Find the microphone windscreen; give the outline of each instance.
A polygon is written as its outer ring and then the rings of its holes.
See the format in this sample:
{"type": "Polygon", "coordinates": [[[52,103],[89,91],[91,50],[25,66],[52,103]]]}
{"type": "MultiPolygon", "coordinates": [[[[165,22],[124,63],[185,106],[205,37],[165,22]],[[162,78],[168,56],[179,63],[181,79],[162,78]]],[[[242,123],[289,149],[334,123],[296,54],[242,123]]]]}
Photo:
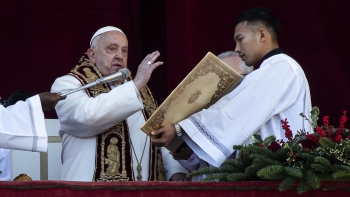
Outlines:
{"type": "Polygon", "coordinates": [[[123,68],[118,71],[122,73],[124,78],[126,78],[130,76],[130,72],[127,68],[123,68]]]}

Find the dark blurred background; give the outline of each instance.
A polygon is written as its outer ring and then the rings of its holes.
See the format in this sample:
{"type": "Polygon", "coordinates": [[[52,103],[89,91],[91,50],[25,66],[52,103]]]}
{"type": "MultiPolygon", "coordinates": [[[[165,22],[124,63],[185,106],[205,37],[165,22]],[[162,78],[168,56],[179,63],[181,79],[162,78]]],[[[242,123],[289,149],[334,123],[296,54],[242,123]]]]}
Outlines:
{"type": "MultiPolygon", "coordinates": [[[[282,1],[267,0],[263,1],[231,0],[204,1],[198,0],[117,0],[113,1],[103,0],[73,0],[48,1],[40,0],[33,1],[14,0],[0,2],[0,61],[0,95],[3,99],[8,97],[17,90],[24,90],[32,95],[50,90],[52,84],[57,77],[67,74],[78,62],[81,56],[87,51],[91,37],[97,29],[109,25],[121,28],[127,35],[129,42],[129,57],[128,66],[135,76],[138,65],[147,54],[155,50],[161,51],[161,59],[165,64],[155,70],[149,83],[151,90],[160,104],[176,86],[203,57],[209,50],[215,54],[234,49],[232,22],[240,13],[249,8],[259,6],[267,7],[274,11],[280,21],[282,30],[280,44],[286,53],[298,61],[305,71],[311,88],[312,104],[318,106],[321,111],[321,117],[328,114],[332,125],[338,126],[342,110],[350,110],[350,68],[348,64],[348,59],[350,55],[350,23],[346,20],[350,19],[350,8],[346,0],[337,2],[311,0],[297,1],[288,0],[282,1]]],[[[45,114],[46,118],[57,118],[54,110],[45,114]]]]}

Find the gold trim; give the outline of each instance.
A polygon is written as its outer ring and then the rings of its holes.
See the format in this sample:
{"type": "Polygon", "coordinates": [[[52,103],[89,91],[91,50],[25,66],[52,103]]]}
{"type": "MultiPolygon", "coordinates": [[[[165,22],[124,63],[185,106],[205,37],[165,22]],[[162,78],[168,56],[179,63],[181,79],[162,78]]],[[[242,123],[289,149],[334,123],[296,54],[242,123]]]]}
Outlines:
{"type": "Polygon", "coordinates": [[[60,136],[48,136],[48,143],[62,143],[62,140],[60,136]]]}
{"type": "MultiPolygon", "coordinates": [[[[173,124],[182,120],[187,117],[187,113],[181,120],[178,115],[178,120],[173,119],[171,120],[165,119],[165,113],[171,114],[180,112],[174,110],[170,112],[168,110],[174,100],[176,100],[185,90],[187,86],[188,86],[198,78],[207,74],[212,73],[219,76],[219,80],[213,93],[208,103],[201,103],[201,109],[194,109],[191,114],[195,113],[199,111],[204,108],[205,109],[213,104],[239,84],[243,78],[242,76],[235,71],[225,63],[213,54],[209,52],[207,54],[197,65],[184,79],[171,93],[147,121],[140,129],[149,135],[151,131],[158,129],[167,124],[173,124]]],[[[188,100],[192,101],[196,98],[188,100]]]]}
{"type": "Polygon", "coordinates": [[[48,153],[40,153],[40,180],[48,180],[48,153]]]}

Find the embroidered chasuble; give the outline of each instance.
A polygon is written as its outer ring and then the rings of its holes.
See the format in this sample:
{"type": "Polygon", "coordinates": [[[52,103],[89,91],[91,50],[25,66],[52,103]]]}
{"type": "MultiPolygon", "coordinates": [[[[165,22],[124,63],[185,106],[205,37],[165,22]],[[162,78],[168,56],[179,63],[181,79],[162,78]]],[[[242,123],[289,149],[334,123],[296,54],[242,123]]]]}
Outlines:
{"type": "MultiPolygon", "coordinates": [[[[132,163],[132,149],[129,131],[127,121],[124,120],[101,134],[97,135],[96,140],[95,168],[93,181],[134,181],[134,173],[132,163]]],[[[96,66],[92,63],[85,54],[80,60],[77,66],[70,71],[69,75],[73,76],[79,80],[82,85],[84,85],[93,82],[102,77],[102,75],[96,66]]],[[[141,169],[144,170],[149,170],[149,175],[148,180],[165,180],[160,148],[150,145],[150,148],[143,151],[150,151],[149,169],[141,169]]],[[[149,88],[145,86],[145,87],[141,89],[140,93],[144,107],[143,114],[146,121],[157,108],[157,104],[153,97],[149,88]]],[[[103,93],[107,93],[112,90],[108,84],[101,84],[85,89],[85,91],[89,97],[95,97],[103,93]]],[[[131,80],[131,77],[127,80],[131,80]]]]}

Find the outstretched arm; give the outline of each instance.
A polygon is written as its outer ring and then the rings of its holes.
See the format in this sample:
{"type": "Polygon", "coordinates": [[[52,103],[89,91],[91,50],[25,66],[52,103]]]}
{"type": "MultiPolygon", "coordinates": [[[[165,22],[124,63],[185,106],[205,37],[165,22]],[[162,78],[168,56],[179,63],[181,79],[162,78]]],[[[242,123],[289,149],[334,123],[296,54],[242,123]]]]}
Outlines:
{"type": "Polygon", "coordinates": [[[39,94],[40,99],[43,111],[46,111],[51,110],[55,107],[58,102],[58,101],[66,99],[67,96],[60,96],[60,93],[56,93],[44,92],[39,94]]]}

